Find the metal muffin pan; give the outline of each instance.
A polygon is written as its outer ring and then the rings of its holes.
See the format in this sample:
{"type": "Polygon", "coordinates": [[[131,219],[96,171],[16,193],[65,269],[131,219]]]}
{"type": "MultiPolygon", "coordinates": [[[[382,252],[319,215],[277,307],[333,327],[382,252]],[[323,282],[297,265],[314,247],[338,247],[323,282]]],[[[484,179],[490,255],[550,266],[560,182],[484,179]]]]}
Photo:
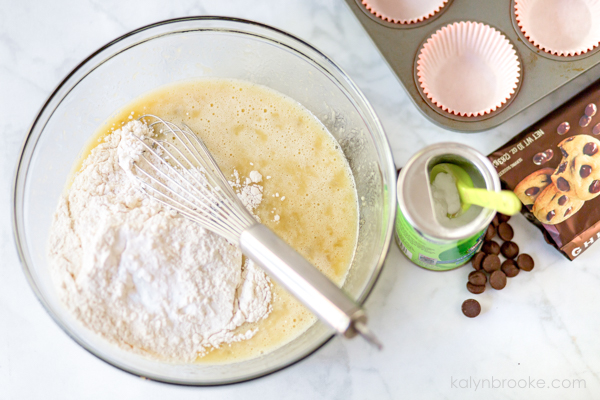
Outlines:
{"type": "Polygon", "coordinates": [[[537,48],[523,35],[516,22],[514,10],[514,1],[482,0],[451,0],[434,16],[421,22],[413,24],[397,24],[385,21],[375,16],[358,0],[345,0],[403,85],[420,111],[433,122],[444,128],[461,132],[478,132],[494,128],[508,120],[543,98],[549,95],[600,63],[600,47],[579,56],[563,57],[552,55],[537,48]],[[513,44],[521,61],[521,76],[516,91],[507,103],[492,113],[477,117],[462,117],[445,112],[430,101],[419,86],[416,76],[416,62],[422,46],[438,29],[458,21],[471,21],[484,23],[500,31],[513,44]]]}

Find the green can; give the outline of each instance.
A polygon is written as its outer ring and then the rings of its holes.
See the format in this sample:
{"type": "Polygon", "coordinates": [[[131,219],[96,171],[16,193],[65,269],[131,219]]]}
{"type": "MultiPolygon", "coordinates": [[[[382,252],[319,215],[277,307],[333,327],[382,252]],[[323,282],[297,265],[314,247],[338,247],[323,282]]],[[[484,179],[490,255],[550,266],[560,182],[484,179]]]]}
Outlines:
{"type": "Polygon", "coordinates": [[[495,169],[487,157],[470,147],[459,143],[440,143],[427,147],[415,154],[401,170],[397,181],[398,197],[398,207],[395,225],[395,239],[402,252],[415,264],[427,269],[441,271],[454,269],[466,263],[481,247],[486,230],[495,215],[495,211],[477,206],[472,206],[458,219],[449,224],[438,220],[434,208],[430,182],[430,173],[432,168],[439,163],[453,163],[464,169],[471,177],[475,187],[485,188],[495,191],[501,191],[500,181],[495,169]]]}

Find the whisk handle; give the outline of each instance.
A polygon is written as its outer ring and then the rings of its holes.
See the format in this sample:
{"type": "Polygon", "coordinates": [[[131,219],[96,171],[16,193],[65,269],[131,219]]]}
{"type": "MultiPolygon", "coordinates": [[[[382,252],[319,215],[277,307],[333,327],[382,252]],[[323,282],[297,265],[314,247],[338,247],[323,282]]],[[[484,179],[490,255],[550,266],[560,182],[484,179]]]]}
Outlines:
{"type": "Polygon", "coordinates": [[[244,254],[258,264],[273,278],[306,306],[324,322],[341,334],[350,337],[356,336],[355,323],[366,324],[366,316],[360,307],[339,288],[322,273],[302,256],[267,227],[261,224],[256,224],[243,232],[240,237],[240,246],[244,254]]]}

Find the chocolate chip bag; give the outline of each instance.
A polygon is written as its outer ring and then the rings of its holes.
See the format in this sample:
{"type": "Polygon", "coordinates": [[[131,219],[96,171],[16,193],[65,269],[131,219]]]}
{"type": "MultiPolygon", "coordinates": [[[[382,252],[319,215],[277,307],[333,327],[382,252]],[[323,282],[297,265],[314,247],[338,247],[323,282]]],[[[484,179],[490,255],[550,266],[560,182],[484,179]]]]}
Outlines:
{"type": "Polygon", "coordinates": [[[597,82],[534,125],[518,135],[505,145],[488,156],[497,171],[504,186],[508,189],[513,190],[523,203],[522,213],[542,230],[547,241],[562,252],[568,259],[573,260],[596,241],[600,241],[600,116],[596,104],[600,104],[600,81],[597,82]]]}

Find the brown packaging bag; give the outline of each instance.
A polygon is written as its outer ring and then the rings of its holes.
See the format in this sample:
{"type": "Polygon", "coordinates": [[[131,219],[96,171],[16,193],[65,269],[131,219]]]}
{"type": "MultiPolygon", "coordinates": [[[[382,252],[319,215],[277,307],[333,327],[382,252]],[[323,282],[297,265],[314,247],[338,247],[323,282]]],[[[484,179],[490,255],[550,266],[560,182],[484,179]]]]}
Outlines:
{"type": "Polygon", "coordinates": [[[578,95],[492,153],[489,157],[497,171],[503,184],[506,188],[514,191],[523,203],[522,213],[542,230],[546,241],[558,249],[572,261],[595,242],[600,240],[600,114],[596,105],[600,105],[600,81],[597,81],[578,95]]]}

